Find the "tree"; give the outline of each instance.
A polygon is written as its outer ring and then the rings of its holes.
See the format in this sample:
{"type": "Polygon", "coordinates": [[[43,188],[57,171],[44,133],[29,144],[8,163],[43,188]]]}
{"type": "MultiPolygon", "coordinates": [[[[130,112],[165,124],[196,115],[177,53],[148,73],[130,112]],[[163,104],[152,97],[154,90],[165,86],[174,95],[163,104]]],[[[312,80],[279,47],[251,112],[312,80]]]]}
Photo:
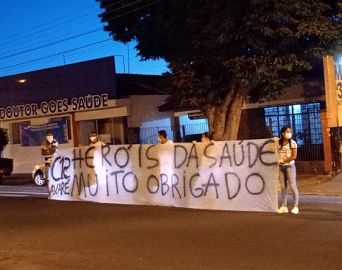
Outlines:
{"type": "Polygon", "coordinates": [[[215,140],[236,139],[243,104],[247,99],[254,102],[273,99],[298,80],[304,72],[311,69],[326,54],[332,54],[340,44],[342,23],[339,0],[217,0],[173,0],[165,1],[161,0],[121,1],[97,0],[104,11],[100,16],[103,22],[107,23],[104,27],[114,39],[125,43],[133,40],[137,42],[136,48],[142,60],[163,58],[169,63],[172,89],[170,100],[176,104],[200,108],[208,118],[211,131],[214,131],[215,140]]]}
{"type": "Polygon", "coordinates": [[[8,143],[9,142],[8,133],[5,129],[1,128],[0,129],[0,157],[5,147],[8,143]]]}

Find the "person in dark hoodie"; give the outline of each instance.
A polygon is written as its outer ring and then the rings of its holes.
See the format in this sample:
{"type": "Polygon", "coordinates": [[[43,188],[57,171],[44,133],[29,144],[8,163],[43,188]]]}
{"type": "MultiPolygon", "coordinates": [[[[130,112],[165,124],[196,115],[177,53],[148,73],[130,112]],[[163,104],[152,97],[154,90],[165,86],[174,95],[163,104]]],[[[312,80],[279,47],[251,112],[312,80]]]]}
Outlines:
{"type": "Polygon", "coordinates": [[[47,180],[49,180],[48,177],[48,175],[49,169],[53,161],[54,154],[55,154],[58,149],[58,141],[54,139],[52,132],[50,130],[46,132],[45,140],[43,143],[41,147],[41,154],[44,158],[45,162],[45,173],[44,173],[47,180]]]}

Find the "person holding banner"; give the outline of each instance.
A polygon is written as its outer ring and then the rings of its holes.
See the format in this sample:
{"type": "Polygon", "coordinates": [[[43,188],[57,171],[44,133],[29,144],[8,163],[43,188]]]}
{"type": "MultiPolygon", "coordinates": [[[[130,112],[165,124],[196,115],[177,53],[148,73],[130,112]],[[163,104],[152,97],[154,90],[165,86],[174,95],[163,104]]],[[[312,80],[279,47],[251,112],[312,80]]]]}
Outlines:
{"type": "Polygon", "coordinates": [[[173,141],[167,139],[167,134],[165,130],[162,130],[158,131],[158,140],[159,144],[166,145],[173,144],[173,141]]]}
{"type": "Polygon", "coordinates": [[[292,132],[290,127],[286,126],[281,129],[281,134],[279,142],[279,181],[280,179],[282,198],[281,196],[282,204],[277,213],[288,213],[287,202],[288,192],[287,188],[289,183],[293,193],[294,205],[291,211],[292,214],[298,214],[299,212],[298,204],[299,200],[299,194],[296,181],[296,173],[295,160],[297,156],[297,144],[292,138],[292,132]]]}
{"type": "MultiPolygon", "coordinates": [[[[93,160],[96,158],[92,159],[89,162],[90,167],[88,169],[88,178],[86,182],[86,187],[90,188],[91,186],[95,185],[97,181],[96,179],[97,175],[96,177],[98,171],[101,170],[101,166],[100,166],[93,160]]],[[[89,147],[93,147],[94,148],[93,151],[98,151],[96,150],[101,149],[101,147],[106,145],[104,142],[99,139],[97,132],[93,131],[89,133],[89,140],[90,142],[89,147]]]]}
{"type": "Polygon", "coordinates": [[[90,146],[96,146],[94,147],[103,146],[106,144],[103,141],[99,140],[97,132],[93,131],[89,133],[89,136],[90,146]]]}
{"type": "Polygon", "coordinates": [[[203,133],[201,138],[201,142],[207,143],[211,143],[213,142],[212,137],[212,133],[206,132],[204,133],[203,133]]]}
{"type": "Polygon", "coordinates": [[[54,139],[52,132],[49,129],[46,133],[46,139],[42,145],[41,148],[41,155],[44,156],[45,162],[45,171],[44,173],[47,180],[48,180],[48,175],[49,169],[53,161],[53,157],[56,152],[58,149],[58,141],[54,139]]]}

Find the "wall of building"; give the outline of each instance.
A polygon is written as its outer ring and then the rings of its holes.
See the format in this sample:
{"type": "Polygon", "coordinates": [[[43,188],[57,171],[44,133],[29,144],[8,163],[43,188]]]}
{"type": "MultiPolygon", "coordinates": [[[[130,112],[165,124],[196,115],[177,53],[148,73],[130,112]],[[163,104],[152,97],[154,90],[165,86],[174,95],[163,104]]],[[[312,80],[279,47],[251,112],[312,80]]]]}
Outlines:
{"type": "Polygon", "coordinates": [[[110,100],[117,98],[117,91],[115,82],[114,57],[105,58],[62,66],[20,74],[0,78],[0,107],[15,106],[31,103],[35,103],[39,104],[44,101],[63,99],[70,99],[74,97],[86,96],[90,94],[97,95],[107,92],[110,100]],[[18,80],[25,80],[25,83],[19,83],[18,80]]]}
{"type": "Polygon", "coordinates": [[[78,112],[63,114],[52,114],[36,117],[25,118],[23,119],[19,118],[11,120],[0,120],[0,127],[8,130],[10,142],[6,147],[3,155],[7,158],[12,158],[14,161],[14,174],[31,173],[35,165],[43,162],[43,158],[40,153],[40,146],[22,146],[18,140],[21,136],[16,133],[18,138],[14,141],[13,138],[12,124],[28,121],[30,125],[34,126],[46,124],[53,118],[58,118],[69,117],[69,126],[70,137],[67,143],[59,144],[59,150],[66,149],[81,145],[87,145],[89,142],[88,135],[90,131],[96,131],[96,121],[100,121],[109,120],[103,126],[99,133],[107,133],[104,135],[109,135],[109,143],[121,144],[125,143],[125,118],[127,115],[127,107],[123,105],[127,104],[128,100],[108,100],[108,106],[109,107],[78,112]]]}
{"type": "Polygon", "coordinates": [[[168,126],[173,125],[173,112],[159,112],[159,106],[163,105],[166,101],[167,95],[135,95],[130,97],[130,103],[128,121],[128,128],[136,128],[157,127],[168,126]]]}
{"type": "Polygon", "coordinates": [[[172,111],[164,112],[159,112],[159,106],[163,105],[166,101],[167,95],[133,95],[129,97],[130,101],[128,116],[127,118],[128,134],[127,133],[129,143],[156,143],[158,130],[165,129],[168,134],[168,139],[174,140],[174,133],[172,129],[175,124],[175,119],[172,111]]]}
{"type": "MultiPolygon", "coordinates": [[[[4,155],[6,158],[10,158],[14,160],[14,167],[13,174],[31,173],[34,166],[38,164],[43,163],[44,160],[40,152],[40,146],[23,146],[20,144],[12,144],[11,124],[21,120],[14,120],[12,121],[2,121],[0,127],[5,128],[9,131],[9,135],[10,143],[5,147],[4,155]]],[[[46,124],[52,116],[50,115],[47,117],[42,117],[26,119],[30,121],[31,125],[39,125],[46,124]]],[[[73,141],[74,135],[71,128],[71,140],[68,140],[68,143],[60,144],[58,149],[66,149],[74,146],[74,142],[73,141]]],[[[71,116],[70,114],[64,114],[57,117],[62,117],[71,116]]]]}

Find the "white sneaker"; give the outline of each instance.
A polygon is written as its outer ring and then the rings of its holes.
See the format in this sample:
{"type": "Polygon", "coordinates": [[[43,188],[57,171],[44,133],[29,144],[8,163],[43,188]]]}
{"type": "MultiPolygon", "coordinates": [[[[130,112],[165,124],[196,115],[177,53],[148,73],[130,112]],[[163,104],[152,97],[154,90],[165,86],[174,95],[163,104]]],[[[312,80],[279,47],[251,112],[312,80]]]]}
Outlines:
{"type": "Polygon", "coordinates": [[[299,212],[299,211],[298,207],[295,206],[291,211],[292,214],[298,214],[299,212]]]}
{"type": "Polygon", "coordinates": [[[288,208],[285,206],[281,206],[277,211],[277,213],[288,213],[288,208]]]}

